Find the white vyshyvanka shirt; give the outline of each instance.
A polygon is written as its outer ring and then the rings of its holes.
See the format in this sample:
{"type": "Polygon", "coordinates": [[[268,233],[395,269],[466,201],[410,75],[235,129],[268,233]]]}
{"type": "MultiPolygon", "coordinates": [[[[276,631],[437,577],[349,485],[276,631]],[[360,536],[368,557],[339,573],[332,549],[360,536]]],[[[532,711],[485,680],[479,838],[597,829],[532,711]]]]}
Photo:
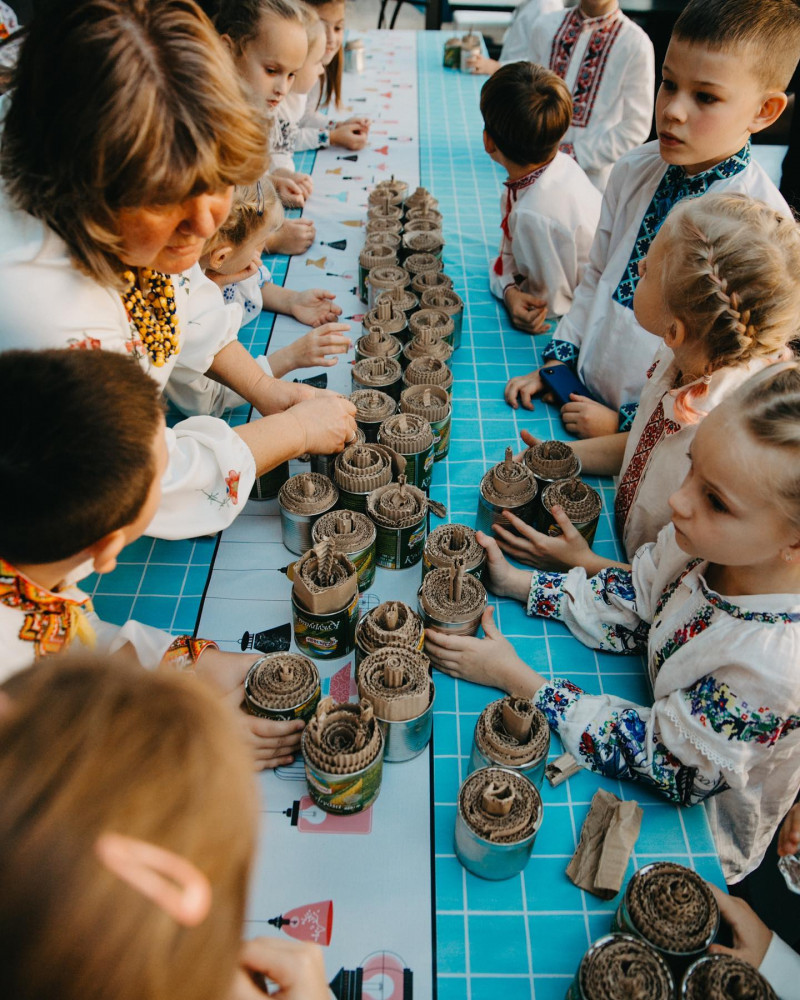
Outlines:
{"type": "Polygon", "coordinates": [[[542,15],[554,11],[563,11],[564,7],[562,0],[524,0],[514,11],[511,23],[504,38],[500,55],[499,62],[503,64],[519,61],[530,61],[530,50],[532,29],[535,23],[542,15]]]}
{"type": "MultiPolygon", "coordinates": [[[[128,318],[119,292],[102,286],[74,266],[64,241],[41,221],[11,206],[0,192],[0,349],[38,349],[53,348],[104,349],[130,355],[170,395],[169,379],[176,379],[176,390],[202,378],[221,349],[237,338],[241,313],[239,306],[225,306],[220,289],[207,279],[198,265],[173,277],[181,349],[160,368],[155,367],[128,318]]],[[[182,422],[167,430],[168,464],[162,483],[162,502],[147,534],[172,539],[214,533],[228,526],[242,509],[255,479],[255,462],[249,448],[227,423],[202,415],[182,422]]]]}
{"type": "MultiPolygon", "coordinates": [[[[318,110],[318,106],[322,88],[322,76],[320,80],[307,95],[294,95],[298,97],[304,97],[304,103],[297,123],[298,129],[295,136],[295,151],[313,150],[330,146],[330,130],[333,124],[327,115],[318,110]]],[[[287,97],[292,97],[291,92],[287,97]]]]}
{"type": "Polygon", "coordinates": [[[759,967],[759,971],[768,981],[780,1000],[800,1000],[800,955],[774,932],[768,949],[759,967]]]}
{"type": "Polygon", "coordinates": [[[598,18],[586,18],[577,6],[565,12],[553,12],[535,20],[530,37],[528,58],[533,62],[549,68],[563,79],[573,98],[573,121],[562,141],[562,149],[572,154],[601,192],[605,189],[611,169],[622,155],[646,140],[652,124],[654,96],[654,53],[652,43],[644,31],[618,9],[598,18]]]}
{"type": "MultiPolygon", "coordinates": [[[[686,423],[676,411],[676,381],[680,372],[671,350],[663,343],[649,372],[627,442],[618,483],[615,506],[618,533],[630,560],[642,544],[655,541],[659,532],[672,518],[667,498],[679,488],[690,469],[689,450],[701,417],[694,423],[686,423]]],[[[780,358],[777,354],[774,358],[755,358],[744,364],[722,368],[713,373],[706,392],[694,403],[695,410],[706,415],[746,380],[780,358]]]]}
{"type": "Polygon", "coordinates": [[[490,285],[492,293],[502,300],[506,287],[516,284],[524,291],[547,298],[549,316],[561,316],[569,310],[575,289],[582,277],[600,215],[602,197],[571,158],[559,152],[551,162],[515,181],[506,181],[501,200],[501,228],[503,233],[499,256],[490,267],[490,285]]]}
{"type": "MultiPolygon", "coordinates": [[[[41,657],[58,653],[72,646],[81,644],[98,652],[112,654],[130,643],[142,667],[154,669],[162,665],[184,667],[195,661],[205,648],[217,645],[206,640],[196,640],[189,636],[173,636],[159,629],[131,620],[120,626],[102,621],[95,612],[88,596],[74,582],[66,582],[56,591],[48,590],[33,581],[4,560],[0,559],[0,684],[15,673],[32,665],[41,657]]],[[[84,576],[94,568],[91,562],[75,570],[75,576],[84,576]]]]}
{"type": "Polygon", "coordinates": [[[677,544],[671,523],[661,531],[656,542],[642,547],[635,555],[631,571],[608,567],[589,580],[580,566],[567,574],[533,572],[527,613],[561,620],[584,645],[614,652],[645,652],[654,703],[640,706],[612,694],[590,695],[561,677],[541,688],[534,699],[565,746],[584,766],[611,778],[643,781],[673,801],[686,806],[705,801],[726,881],[736,883],[759,864],[782,817],[793,802],[800,783],[800,594],[775,594],[727,597],[710,590],[704,577],[708,563],[689,559],[677,544]]]}
{"type": "Polygon", "coordinates": [[[574,365],[580,379],[594,396],[621,414],[620,430],[628,429],[656,351],[662,342],[637,324],[632,307],[633,292],[638,279],[637,262],[644,257],[670,208],[685,197],[699,197],[709,189],[716,193],[740,192],[761,200],[787,216],[792,215],[787,204],[763,169],[751,158],[749,146],[701,174],[688,177],[681,167],[669,167],[661,157],[656,139],[626,154],[614,167],[603,200],[600,220],[584,276],[575,292],[572,308],[562,319],[544,353],[545,360],[555,359],[574,365]]]}

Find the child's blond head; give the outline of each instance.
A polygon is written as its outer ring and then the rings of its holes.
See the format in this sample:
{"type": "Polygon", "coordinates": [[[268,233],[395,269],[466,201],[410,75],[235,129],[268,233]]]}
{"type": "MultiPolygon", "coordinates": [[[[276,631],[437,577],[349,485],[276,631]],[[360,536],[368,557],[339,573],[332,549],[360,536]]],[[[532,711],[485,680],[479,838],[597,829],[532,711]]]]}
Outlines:
{"type": "Polygon", "coordinates": [[[225,221],[207,243],[204,249],[205,256],[221,245],[227,245],[238,248],[254,234],[266,226],[270,229],[278,228],[283,217],[283,210],[275,186],[265,177],[255,185],[235,188],[230,212],[225,221]]]}
{"type": "Polygon", "coordinates": [[[753,358],[773,356],[797,336],[800,324],[800,229],[796,223],[763,203],[742,194],[710,194],[701,198],[684,200],[673,209],[661,230],[666,243],[662,279],[662,287],[668,314],[682,321],[690,338],[703,343],[709,371],[746,362],[753,358]]]}
{"type": "Polygon", "coordinates": [[[236,50],[241,52],[245,45],[258,36],[262,19],[268,17],[305,24],[299,5],[292,0],[221,0],[214,22],[219,33],[228,37],[234,44],[236,50]]]}
{"type": "Polygon", "coordinates": [[[691,44],[704,46],[714,51],[730,51],[746,57],[748,68],[766,89],[786,90],[800,56],[800,7],[795,0],[690,0],[675,23],[672,36],[691,44]]]}
{"type": "Polygon", "coordinates": [[[198,683],[181,676],[146,672],[135,664],[56,656],[9,681],[10,702],[0,719],[0,995],[22,1000],[216,1000],[228,994],[235,971],[255,829],[254,791],[250,764],[229,711],[198,683]],[[183,857],[212,884],[211,908],[197,926],[185,925],[100,862],[98,843],[108,833],[144,841],[183,857]]]}

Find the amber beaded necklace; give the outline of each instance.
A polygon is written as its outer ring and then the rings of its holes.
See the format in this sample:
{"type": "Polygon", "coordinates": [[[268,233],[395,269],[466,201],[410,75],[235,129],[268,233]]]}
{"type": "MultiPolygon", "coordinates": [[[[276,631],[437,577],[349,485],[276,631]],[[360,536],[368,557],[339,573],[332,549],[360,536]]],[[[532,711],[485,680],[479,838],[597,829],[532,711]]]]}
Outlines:
{"type": "Polygon", "coordinates": [[[121,296],[130,320],[136,329],[155,367],[162,367],[168,358],[179,351],[179,332],[173,284],[169,275],[143,267],[140,271],[140,286],[133,271],[125,271],[122,277],[130,286],[121,296]]]}

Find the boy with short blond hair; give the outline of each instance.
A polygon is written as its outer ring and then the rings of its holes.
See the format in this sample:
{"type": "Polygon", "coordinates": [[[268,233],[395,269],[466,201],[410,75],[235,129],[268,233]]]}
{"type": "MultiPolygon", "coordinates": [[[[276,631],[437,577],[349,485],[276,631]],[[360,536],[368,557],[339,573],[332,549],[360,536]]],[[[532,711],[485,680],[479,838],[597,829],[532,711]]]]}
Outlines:
{"type": "Polygon", "coordinates": [[[525,61],[502,66],[482,87],[480,108],[484,121],[484,146],[490,157],[506,169],[508,175],[501,201],[501,251],[489,270],[491,292],[504,301],[513,324],[524,332],[535,333],[543,329],[546,315],[559,316],[567,312],[587,261],[600,211],[601,197],[574,161],[557,149],[572,117],[572,100],[562,80],[550,71],[525,61]]]}
{"type": "MultiPolygon", "coordinates": [[[[549,364],[570,364],[592,395],[602,403],[577,395],[561,409],[565,429],[581,437],[592,437],[630,428],[646,374],[660,341],[639,327],[632,310],[633,296],[639,277],[639,265],[670,209],[683,198],[701,196],[707,191],[744,193],[766,202],[782,214],[791,215],[789,207],[765,172],[751,157],[750,136],[773,124],[788,102],[784,91],[800,52],[800,8],[794,0],[690,0],[675,26],[663,67],[663,80],[655,103],[658,139],[628,153],[615,165],[604,198],[600,222],[584,279],[576,291],[572,308],[560,323],[544,356],[549,364]]],[[[542,390],[539,371],[511,380],[505,389],[508,403],[531,408],[531,398],[542,390]]]]}

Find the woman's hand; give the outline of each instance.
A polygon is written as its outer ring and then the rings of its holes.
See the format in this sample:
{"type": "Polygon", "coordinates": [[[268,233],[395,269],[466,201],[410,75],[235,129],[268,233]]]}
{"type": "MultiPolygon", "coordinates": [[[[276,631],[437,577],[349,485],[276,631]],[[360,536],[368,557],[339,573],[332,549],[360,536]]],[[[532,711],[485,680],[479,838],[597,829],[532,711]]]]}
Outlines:
{"type": "Polygon", "coordinates": [[[743,960],[756,968],[760,966],[769,947],[772,937],[772,932],[760,919],[746,902],[732,896],[710,883],[710,888],[716,898],[722,918],[732,929],[734,948],[729,948],[713,943],[709,948],[709,953],[732,955],[743,960]]]}
{"type": "Polygon", "coordinates": [[[312,289],[301,292],[294,292],[289,308],[292,316],[300,322],[308,326],[316,327],[328,323],[335,323],[342,312],[341,308],[335,304],[335,293],[321,289],[312,289]]]}
{"type": "Polygon", "coordinates": [[[322,454],[330,454],[342,451],[345,445],[352,442],[356,437],[355,405],[346,398],[330,393],[316,395],[313,399],[305,401],[287,411],[298,423],[301,429],[304,443],[297,453],[322,454]]]}
{"type": "Polygon", "coordinates": [[[321,948],[317,945],[280,938],[261,937],[243,943],[240,954],[240,966],[227,1000],[262,1000],[267,993],[264,981],[265,977],[278,985],[278,991],[269,994],[281,1000],[330,1000],[331,995],[327,982],[321,948]]]}
{"type": "MultiPolygon", "coordinates": [[[[493,529],[500,548],[515,559],[539,569],[563,572],[575,566],[583,566],[587,568],[594,555],[588,543],[568,518],[560,506],[556,505],[552,508],[552,515],[562,533],[556,537],[538,531],[509,511],[503,512],[518,534],[513,533],[500,524],[495,524],[493,529]]],[[[598,570],[592,569],[591,575],[598,570]]]]}
{"type": "Polygon", "coordinates": [[[579,438],[592,438],[615,434],[619,429],[619,414],[610,408],[581,395],[572,393],[570,397],[570,401],[561,408],[561,416],[565,429],[579,438]]]}
{"type": "Polygon", "coordinates": [[[453,677],[491,687],[496,687],[512,695],[530,698],[545,683],[545,679],[530,668],[518,655],[511,644],[500,632],[494,624],[493,607],[489,606],[484,612],[480,622],[486,638],[456,635],[427,628],[425,632],[425,651],[435,665],[442,671],[453,677]]]}

